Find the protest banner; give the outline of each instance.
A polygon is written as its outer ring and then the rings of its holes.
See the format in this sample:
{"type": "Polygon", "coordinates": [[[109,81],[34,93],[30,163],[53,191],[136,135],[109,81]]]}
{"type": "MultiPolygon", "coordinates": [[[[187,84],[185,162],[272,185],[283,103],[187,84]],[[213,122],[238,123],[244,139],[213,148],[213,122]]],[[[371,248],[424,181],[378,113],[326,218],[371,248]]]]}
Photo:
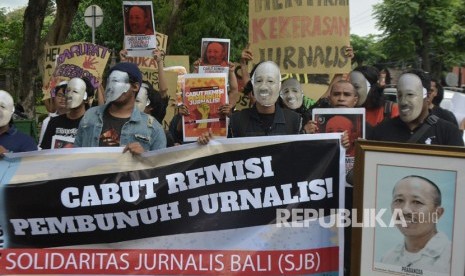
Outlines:
{"type": "Polygon", "coordinates": [[[0,274],[75,274],[216,275],[292,275],[313,274],[342,275],[343,259],[343,228],[323,224],[322,220],[331,217],[330,210],[344,206],[343,163],[340,141],[336,134],[316,134],[226,139],[219,139],[205,146],[191,144],[145,153],[136,159],[129,153],[122,154],[123,148],[90,148],[47,150],[36,152],[9,154],[0,161],[0,195],[3,199],[0,203],[0,216],[5,235],[5,248],[0,253],[0,274]],[[324,211],[312,220],[303,221],[302,216],[280,217],[279,212],[305,208],[324,211]]]}
{"type": "Polygon", "coordinates": [[[152,56],[152,50],[157,47],[157,42],[155,34],[155,25],[153,13],[153,6],[151,1],[123,1],[124,34],[124,47],[128,52],[128,56],[152,56]]]}
{"type": "Polygon", "coordinates": [[[185,142],[192,141],[196,141],[199,136],[204,132],[211,131],[213,137],[227,137],[227,129],[229,121],[229,117],[221,118],[219,112],[219,108],[228,102],[227,85],[227,74],[223,73],[215,74],[188,74],[184,75],[182,95],[183,103],[188,109],[189,115],[182,117],[183,131],[183,138],[185,142]]]}
{"type": "Polygon", "coordinates": [[[50,98],[50,91],[59,83],[64,80],[68,80],[75,77],[85,77],[89,78],[95,90],[101,84],[104,71],[107,63],[111,55],[111,51],[107,48],[99,45],[86,42],[74,42],[62,45],[45,46],[45,54],[43,82],[42,90],[44,94],[44,99],[50,98]]]}
{"type": "Polygon", "coordinates": [[[228,73],[229,71],[230,42],[230,39],[208,38],[202,38],[201,51],[201,60],[199,68],[199,73],[228,73]]]}

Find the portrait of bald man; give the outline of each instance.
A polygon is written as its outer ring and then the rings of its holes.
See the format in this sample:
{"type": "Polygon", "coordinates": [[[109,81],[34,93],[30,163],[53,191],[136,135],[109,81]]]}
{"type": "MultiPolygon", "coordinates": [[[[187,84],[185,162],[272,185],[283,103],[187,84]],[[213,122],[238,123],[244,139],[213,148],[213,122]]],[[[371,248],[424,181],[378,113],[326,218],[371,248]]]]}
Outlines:
{"type": "Polygon", "coordinates": [[[125,35],[154,35],[154,26],[152,18],[153,13],[150,5],[124,5],[125,27],[125,35]]]}
{"type": "MultiPolygon", "coordinates": [[[[398,272],[423,274],[427,273],[443,273],[450,276],[452,248],[449,233],[439,230],[438,224],[447,212],[449,217],[453,211],[453,208],[445,208],[443,205],[445,199],[450,197],[444,196],[437,183],[433,181],[431,176],[425,176],[418,174],[409,174],[398,179],[395,183],[391,191],[391,196],[386,196],[390,202],[390,206],[392,217],[402,223],[397,223],[394,228],[389,229],[393,237],[398,237],[399,232],[402,236],[398,244],[392,239],[385,236],[383,238],[388,246],[382,253],[381,258],[377,259],[380,263],[389,265],[392,267],[397,267],[396,271],[398,272]]],[[[446,221],[451,224],[451,221],[446,221]]]]}

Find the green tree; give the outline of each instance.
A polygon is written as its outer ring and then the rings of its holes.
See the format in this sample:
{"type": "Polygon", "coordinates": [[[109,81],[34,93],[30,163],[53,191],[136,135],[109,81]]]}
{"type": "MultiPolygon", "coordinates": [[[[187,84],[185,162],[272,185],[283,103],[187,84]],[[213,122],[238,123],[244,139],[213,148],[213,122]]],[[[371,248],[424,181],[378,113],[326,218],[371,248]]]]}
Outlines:
{"type": "Polygon", "coordinates": [[[17,68],[20,54],[18,50],[21,47],[23,39],[22,30],[22,26],[23,16],[25,8],[22,8],[9,12],[5,9],[0,9],[0,57],[2,61],[2,67],[7,68],[17,68]]]}
{"type": "Polygon", "coordinates": [[[352,61],[353,66],[373,65],[385,62],[386,57],[380,48],[379,44],[376,39],[376,36],[370,35],[362,37],[354,34],[350,35],[351,46],[353,47],[355,56],[352,61]]]}
{"type": "MultiPolygon", "coordinates": [[[[248,34],[248,1],[206,0],[153,0],[154,18],[157,32],[168,35],[167,55],[189,55],[192,62],[200,57],[201,38],[205,37],[230,38],[232,47],[231,60],[238,60],[243,47],[247,44],[248,34]],[[212,11],[218,16],[212,16],[212,11]]],[[[67,41],[75,41],[82,40],[91,41],[91,29],[84,22],[83,14],[86,7],[93,4],[99,5],[104,13],[103,24],[96,29],[96,43],[114,49],[118,52],[122,49],[124,36],[123,31],[122,2],[118,0],[99,1],[95,0],[81,0],[78,13],[74,19],[67,41]]]]}
{"type": "Polygon", "coordinates": [[[375,17],[378,21],[378,25],[383,32],[381,43],[385,54],[394,61],[402,61],[412,66],[416,66],[430,72],[433,71],[435,75],[442,70],[444,58],[446,54],[456,54],[457,50],[441,46],[445,39],[452,39],[447,32],[455,23],[454,9],[457,9],[458,0],[384,0],[383,3],[375,5],[375,17]],[[431,64],[435,64],[434,68],[431,64]]]}
{"type": "Polygon", "coordinates": [[[23,41],[21,49],[21,54],[19,62],[19,94],[23,99],[23,105],[30,118],[35,114],[35,94],[37,94],[40,81],[39,66],[45,40],[52,45],[60,43],[67,35],[73,18],[79,4],[79,0],[57,0],[53,1],[45,0],[30,0],[25,10],[23,18],[23,41]],[[46,35],[44,25],[48,16],[53,16],[54,19],[46,35]],[[56,2],[56,10],[53,9],[56,2]]]}
{"type": "MultiPolygon", "coordinates": [[[[18,61],[15,67],[19,69],[19,91],[24,100],[24,107],[30,111],[29,115],[33,115],[34,105],[34,92],[37,88],[36,82],[41,79],[41,64],[44,44],[56,45],[74,41],[91,41],[91,29],[85,24],[83,15],[86,8],[93,4],[99,5],[104,12],[104,19],[102,25],[96,29],[96,43],[118,51],[123,47],[123,29],[122,2],[118,0],[34,0],[30,0],[23,16],[22,31],[17,30],[16,35],[23,34],[24,40],[4,41],[4,43],[17,43],[16,47],[10,46],[0,50],[0,55],[11,57],[12,62],[18,61]],[[8,53],[6,49],[13,50],[13,54],[8,53]],[[16,53],[20,58],[14,59],[16,53]]],[[[152,0],[154,7],[156,27],[157,31],[169,35],[167,53],[173,55],[189,55],[192,62],[200,56],[201,38],[206,37],[231,38],[231,60],[238,60],[242,49],[247,44],[248,34],[248,1],[206,0],[152,0]]],[[[2,31],[13,29],[8,27],[3,28],[6,23],[3,13],[0,17],[0,25],[2,31]]]]}
{"type": "Polygon", "coordinates": [[[214,1],[204,0],[183,0],[183,8],[180,14],[178,25],[169,41],[171,44],[169,47],[171,54],[180,54],[189,55],[192,61],[200,57],[200,51],[201,39],[206,37],[221,38],[227,38],[231,39],[231,53],[230,60],[235,61],[239,60],[242,49],[246,46],[248,39],[248,1],[238,1],[218,0],[214,1]],[[215,15],[211,15],[213,10],[215,15]]]}

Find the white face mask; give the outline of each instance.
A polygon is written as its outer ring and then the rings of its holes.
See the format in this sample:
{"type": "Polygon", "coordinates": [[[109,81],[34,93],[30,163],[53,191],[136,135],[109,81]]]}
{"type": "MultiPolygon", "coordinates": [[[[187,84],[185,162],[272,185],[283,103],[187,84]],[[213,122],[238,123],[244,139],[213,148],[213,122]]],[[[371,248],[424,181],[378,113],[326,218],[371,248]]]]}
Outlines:
{"type": "Polygon", "coordinates": [[[145,108],[150,104],[150,100],[148,98],[148,92],[147,85],[144,83],[143,83],[137,95],[135,104],[138,109],[142,112],[144,112],[145,108]]]}
{"type": "Polygon", "coordinates": [[[125,93],[130,89],[129,76],[126,72],[115,70],[116,71],[112,71],[107,80],[107,85],[105,91],[105,100],[107,103],[110,102],[117,100],[121,95],[125,93]]]}
{"type": "Polygon", "coordinates": [[[259,65],[254,74],[252,78],[253,90],[254,95],[256,102],[263,106],[271,106],[275,104],[278,98],[281,85],[280,78],[280,70],[278,66],[272,62],[268,61],[259,65]]]}
{"type": "Polygon", "coordinates": [[[399,109],[399,116],[402,121],[406,123],[412,122],[419,117],[422,111],[425,97],[424,93],[424,89],[421,81],[419,77],[413,74],[408,73],[401,76],[398,81],[397,88],[398,91],[397,94],[399,109]]]}
{"type": "Polygon", "coordinates": [[[351,82],[358,94],[358,99],[357,106],[360,106],[364,104],[367,98],[367,95],[371,87],[369,87],[369,83],[362,73],[357,71],[351,71],[349,75],[350,82],[351,82]]]}
{"type": "Polygon", "coordinates": [[[66,90],[67,107],[72,109],[75,108],[79,107],[86,98],[87,100],[86,85],[86,84],[82,79],[78,78],[72,78],[68,83],[66,90]]]}
{"type": "Polygon", "coordinates": [[[9,123],[14,112],[14,104],[13,99],[9,93],[5,91],[1,90],[0,91],[0,127],[6,126],[9,123]]]}
{"type": "Polygon", "coordinates": [[[284,81],[280,92],[280,96],[282,99],[284,103],[289,109],[293,109],[293,110],[298,108],[301,107],[303,100],[303,92],[300,84],[297,80],[293,79],[289,79],[285,81],[284,81]]]}

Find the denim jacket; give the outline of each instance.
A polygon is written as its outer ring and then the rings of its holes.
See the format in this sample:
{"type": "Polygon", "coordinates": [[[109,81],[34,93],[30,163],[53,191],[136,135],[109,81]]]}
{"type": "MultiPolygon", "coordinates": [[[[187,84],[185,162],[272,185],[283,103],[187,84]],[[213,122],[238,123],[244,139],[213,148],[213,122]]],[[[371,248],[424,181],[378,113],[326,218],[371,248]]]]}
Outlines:
{"type": "MultiPolygon", "coordinates": [[[[129,120],[122,127],[120,138],[120,145],[123,146],[133,142],[139,142],[142,147],[147,151],[154,150],[166,147],[166,137],[163,129],[157,120],[151,116],[141,112],[135,107],[134,108],[129,120]]],[[[99,147],[99,138],[101,134],[103,125],[103,115],[105,110],[108,106],[108,104],[94,107],[86,111],[84,116],[81,121],[75,138],[74,147],[99,147]]]]}

